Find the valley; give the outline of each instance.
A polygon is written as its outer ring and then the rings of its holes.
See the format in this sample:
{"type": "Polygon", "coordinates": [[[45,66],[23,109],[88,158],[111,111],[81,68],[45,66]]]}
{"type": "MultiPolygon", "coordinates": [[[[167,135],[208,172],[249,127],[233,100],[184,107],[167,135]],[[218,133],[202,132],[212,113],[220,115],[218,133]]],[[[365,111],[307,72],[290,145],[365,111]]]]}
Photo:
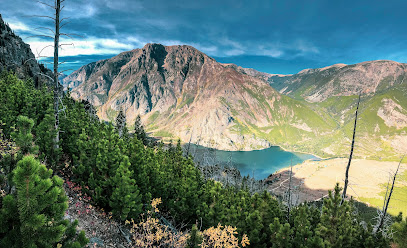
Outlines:
{"type": "Polygon", "coordinates": [[[323,2],[229,1],[103,1],[57,0],[49,2],[5,1],[0,18],[0,247],[56,247],[60,248],[103,247],[163,247],[196,248],[234,247],[238,248],[299,247],[358,247],[403,248],[407,243],[407,163],[407,64],[404,52],[404,6],[346,3],[342,7],[332,2],[323,2]],[[392,14],[380,15],[391,8],[392,14]]]}
{"type": "Polygon", "coordinates": [[[132,126],[137,115],[141,115],[143,123],[151,134],[166,141],[180,139],[185,143],[190,142],[215,149],[234,151],[245,151],[263,149],[272,146],[280,146],[287,150],[314,154],[321,157],[344,157],[348,155],[358,93],[362,93],[359,123],[357,133],[357,149],[355,156],[366,159],[396,161],[406,150],[407,136],[407,81],[403,80],[407,73],[407,65],[391,61],[373,61],[352,65],[339,64],[319,69],[307,69],[293,75],[275,75],[264,73],[230,64],[221,64],[191,46],[163,46],[159,44],[147,44],[144,48],[122,53],[110,59],[103,60],[86,65],[63,79],[64,87],[71,89],[71,95],[77,99],[87,100],[97,108],[99,117],[104,120],[113,121],[121,108],[126,114],[128,126],[132,126]]]}
{"type": "MultiPolygon", "coordinates": [[[[149,133],[167,142],[180,138],[185,145],[192,142],[193,156],[198,164],[219,164],[237,168],[242,176],[249,175],[257,179],[267,179],[271,174],[288,173],[284,168],[294,164],[294,177],[300,184],[299,201],[316,200],[327,193],[336,182],[341,182],[349,154],[357,101],[360,92],[361,99],[355,140],[356,144],[354,156],[357,160],[352,171],[360,176],[357,181],[362,180],[371,190],[360,188],[354,179],[351,195],[378,208],[377,200],[384,196],[368,192],[381,192],[390,172],[394,172],[401,155],[407,152],[407,83],[404,79],[407,75],[407,65],[391,61],[373,61],[352,65],[339,64],[319,69],[307,69],[292,75],[273,75],[231,64],[221,64],[193,48],[186,46],[167,47],[157,44],[148,44],[143,48],[123,53],[113,58],[84,66],[64,79],[64,85],[72,88],[72,94],[75,98],[91,101],[98,109],[98,115],[101,119],[113,121],[121,108],[127,115],[127,122],[130,127],[136,115],[140,115],[149,133]],[[373,177],[368,174],[361,174],[365,167],[378,177],[373,177]],[[317,161],[321,158],[337,158],[317,161]]],[[[282,194],[288,189],[286,185],[279,188],[274,194],[282,194]]],[[[272,185],[284,182],[283,178],[272,185]]],[[[392,210],[393,214],[404,209],[392,210]]],[[[406,188],[400,183],[401,191],[406,188]]]]}

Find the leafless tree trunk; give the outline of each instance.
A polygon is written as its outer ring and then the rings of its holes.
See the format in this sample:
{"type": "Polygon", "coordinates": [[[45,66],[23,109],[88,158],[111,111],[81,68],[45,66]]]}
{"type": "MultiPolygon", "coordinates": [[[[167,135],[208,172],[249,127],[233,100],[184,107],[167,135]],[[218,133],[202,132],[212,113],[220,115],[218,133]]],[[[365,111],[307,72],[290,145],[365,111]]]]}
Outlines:
{"type": "Polygon", "coordinates": [[[355,119],[353,132],[353,136],[352,141],[350,154],[348,164],[346,168],[345,177],[345,182],[342,197],[341,204],[341,206],[344,201],[346,197],[346,195],[349,179],[349,171],[353,154],[355,140],[356,128],[357,126],[358,112],[360,101],[361,95],[359,94],[356,111],[355,115],[355,119]]]}
{"type": "Polygon", "coordinates": [[[189,157],[190,148],[193,132],[192,130],[190,137],[187,148],[186,157],[189,157]]]}
{"type": "Polygon", "coordinates": [[[288,222],[290,221],[290,217],[291,203],[291,191],[292,175],[292,158],[291,156],[290,172],[289,182],[288,195],[288,205],[287,218],[288,222]]]}
{"type": "Polygon", "coordinates": [[[382,210],[380,215],[379,216],[378,222],[373,231],[375,234],[378,230],[379,232],[383,227],[386,219],[388,206],[394,189],[394,186],[398,172],[398,171],[403,160],[405,155],[404,154],[399,163],[396,171],[394,174],[391,188],[387,197],[387,199],[385,199],[385,203],[382,210]]]}
{"type": "Polygon", "coordinates": [[[60,18],[61,4],[61,0],[56,0],[55,11],[55,28],[54,49],[54,108],[55,126],[56,134],[54,138],[54,148],[58,149],[59,147],[59,90],[58,71],[59,59],[58,55],[59,49],[60,27],[60,18]]]}
{"type": "MultiPolygon", "coordinates": [[[[70,38],[76,34],[60,33],[61,28],[69,23],[66,21],[70,18],[61,18],[61,11],[64,7],[63,4],[66,0],[55,0],[53,5],[40,1],[36,1],[39,3],[51,8],[56,12],[54,16],[35,15],[31,17],[35,17],[51,19],[55,25],[55,30],[47,27],[38,27],[37,29],[47,30],[52,32],[53,36],[45,34],[43,35],[34,35],[29,37],[45,37],[53,39],[54,41],[53,73],[54,74],[52,78],[44,73],[38,73],[41,75],[46,77],[52,81],[54,85],[54,112],[55,122],[54,127],[56,131],[56,134],[54,138],[54,148],[57,149],[59,148],[59,112],[64,111],[64,109],[60,109],[60,100],[62,102],[60,98],[60,93],[61,89],[58,78],[60,71],[59,73],[58,67],[60,63],[59,60],[59,48],[63,45],[74,45],[72,44],[60,44],[60,36],[66,36],[70,38]]],[[[41,50],[38,54],[39,57],[47,57],[45,56],[41,56],[42,51],[46,48],[51,47],[53,45],[48,45],[41,50]]]]}

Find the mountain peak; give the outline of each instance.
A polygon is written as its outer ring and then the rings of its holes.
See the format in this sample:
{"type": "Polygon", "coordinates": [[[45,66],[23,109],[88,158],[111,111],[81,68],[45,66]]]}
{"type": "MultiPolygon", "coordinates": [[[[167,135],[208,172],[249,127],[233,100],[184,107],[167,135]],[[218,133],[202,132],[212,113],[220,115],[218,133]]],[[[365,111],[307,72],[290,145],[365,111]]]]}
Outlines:
{"type": "Polygon", "coordinates": [[[274,107],[282,96],[264,81],[231,68],[227,68],[193,47],[185,45],[166,46],[159,44],[150,43],[141,48],[119,55],[107,60],[97,62],[81,68],[64,79],[65,84],[69,84],[74,98],[87,100],[97,107],[99,118],[112,121],[116,116],[119,109],[123,109],[130,125],[138,115],[141,115],[145,123],[149,127],[149,131],[160,134],[169,132],[185,141],[192,137],[192,142],[199,142],[203,145],[212,146],[218,144],[220,148],[231,150],[266,147],[270,145],[265,139],[253,136],[236,129],[245,123],[251,123],[261,126],[268,125],[266,119],[273,120],[274,107]]]}
{"type": "Polygon", "coordinates": [[[165,49],[165,46],[161,44],[157,43],[148,43],[141,49],[144,50],[149,51],[158,50],[165,49]]]}

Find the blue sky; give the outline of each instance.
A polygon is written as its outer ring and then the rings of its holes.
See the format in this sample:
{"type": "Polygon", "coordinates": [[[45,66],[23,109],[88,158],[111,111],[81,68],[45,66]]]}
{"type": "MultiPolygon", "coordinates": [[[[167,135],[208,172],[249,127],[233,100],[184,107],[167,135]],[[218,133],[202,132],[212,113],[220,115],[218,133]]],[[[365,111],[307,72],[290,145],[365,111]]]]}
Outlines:
{"type": "MultiPolygon", "coordinates": [[[[322,67],[338,63],[351,64],[369,60],[386,59],[407,62],[407,0],[368,0],[337,1],[329,0],[276,0],[209,0],[201,1],[141,0],[66,0],[62,16],[71,18],[69,24],[64,27],[64,32],[79,34],[63,41],[67,44],[74,43],[74,46],[65,45],[61,53],[66,63],[63,67],[75,69],[82,65],[98,59],[107,58],[124,51],[142,47],[147,43],[155,42],[166,45],[185,44],[191,45],[222,62],[232,63],[270,73],[288,74],[297,72],[305,68],[322,67]]],[[[41,32],[35,28],[41,26],[52,27],[48,19],[26,17],[30,15],[52,15],[52,10],[32,0],[0,0],[0,12],[5,20],[32,48],[37,55],[42,48],[49,44],[49,40],[42,38],[27,38],[41,32]]],[[[41,56],[52,55],[52,49],[47,48],[42,51],[41,56]]],[[[54,0],[42,0],[51,4],[54,0]]]]}

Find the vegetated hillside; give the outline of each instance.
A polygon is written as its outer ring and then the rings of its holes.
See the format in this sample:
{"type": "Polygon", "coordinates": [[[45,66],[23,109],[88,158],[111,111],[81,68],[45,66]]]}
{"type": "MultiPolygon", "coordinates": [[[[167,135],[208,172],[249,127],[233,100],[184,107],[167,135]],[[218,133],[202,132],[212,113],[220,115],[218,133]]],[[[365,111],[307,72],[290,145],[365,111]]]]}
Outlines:
{"type": "MultiPolygon", "coordinates": [[[[111,123],[100,122],[87,108],[84,102],[76,102],[67,93],[62,100],[66,110],[60,119],[60,150],[53,146],[54,139],[52,107],[52,94],[43,89],[35,89],[31,83],[19,80],[13,74],[1,74],[0,79],[0,99],[11,99],[0,105],[0,176],[2,180],[0,207],[0,247],[24,247],[45,245],[51,247],[83,247],[88,241],[83,232],[79,233],[75,230],[78,221],[70,222],[74,216],[81,220],[78,228],[99,225],[99,230],[87,233],[91,246],[112,245],[111,221],[102,223],[100,219],[116,219],[125,223],[125,227],[115,226],[127,240],[124,247],[134,246],[147,247],[284,247],[389,247],[392,240],[386,236],[388,226],[396,233],[405,233],[401,227],[386,225],[375,234],[371,225],[362,221],[352,201],[345,201],[341,205],[341,189],[337,185],[332,193],[321,202],[292,206],[289,211],[283,203],[265,191],[254,193],[256,183],[249,178],[231,176],[225,185],[203,175],[205,168],[195,164],[191,158],[184,155],[180,143],[175,146],[146,146],[137,137],[126,132],[120,135],[119,128],[111,123]],[[49,178],[53,172],[64,177],[72,202],[68,200],[62,187],[63,179],[56,176],[49,178]],[[39,159],[43,160],[51,170],[40,164],[39,159]],[[71,203],[70,211],[64,212],[71,203]],[[15,144],[9,139],[15,137],[15,144]],[[70,216],[73,209],[76,215],[70,216]]],[[[396,238],[395,242],[402,245],[402,238],[396,238]]],[[[115,247],[120,247],[119,243],[112,243],[115,247]]],[[[220,176],[228,177],[226,172],[220,176]]]]}
{"type": "Polygon", "coordinates": [[[143,121],[154,135],[171,138],[179,137],[186,142],[190,141],[206,146],[229,150],[244,150],[264,148],[273,145],[291,145],[306,146],[311,139],[330,133],[335,128],[335,123],[329,115],[321,116],[302,102],[280,94],[262,80],[218,62],[190,46],[165,46],[158,44],[147,44],[144,48],[122,53],[110,59],[95,62],[82,67],[64,79],[65,86],[71,88],[73,98],[87,100],[97,107],[99,117],[106,120],[113,120],[121,108],[126,113],[128,124],[132,124],[139,113],[142,117],[143,121]]]}
{"type": "Polygon", "coordinates": [[[23,40],[13,32],[9,26],[3,20],[0,14],[0,73],[4,70],[8,71],[10,70],[14,71],[19,78],[24,79],[33,78],[35,85],[50,84],[49,79],[44,76],[39,75],[41,74],[46,74],[51,77],[53,73],[42,65],[37,63],[34,55],[31,50],[29,45],[23,42],[23,40]]]}
{"type": "Polygon", "coordinates": [[[337,127],[332,136],[320,137],[315,147],[319,147],[327,156],[332,155],[344,154],[348,152],[358,94],[362,94],[361,108],[357,133],[357,146],[356,155],[360,157],[367,157],[375,159],[384,159],[397,160],[399,155],[407,152],[407,96],[407,65],[391,61],[371,61],[353,65],[339,64],[319,69],[306,69],[294,75],[282,76],[269,75],[268,80],[271,85],[282,93],[306,103],[317,112],[329,114],[337,122],[337,127]]]}
{"type": "MultiPolygon", "coordinates": [[[[116,228],[126,239],[126,245],[173,247],[280,247],[388,247],[392,241],[403,245],[406,223],[399,218],[398,223],[392,226],[391,232],[396,234],[393,240],[387,236],[387,225],[375,232],[361,220],[352,201],[344,201],[342,205],[339,185],[320,205],[316,204],[293,206],[289,210],[278,200],[265,191],[253,194],[248,190],[254,183],[246,178],[237,183],[222,184],[203,176],[199,165],[195,165],[190,157],[185,157],[180,144],[166,148],[145,146],[137,136],[119,132],[120,127],[99,120],[84,102],[74,101],[69,94],[64,94],[61,100],[65,109],[59,120],[59,130],[54,130],[53,99],[52,93],[43,88],[35,88],[30,80],[20,80],[12,73],[0,73],[0,177],[1,181],[0,214],[0,247],[83,247],[90,241],[89,246],[107,246],[111,243],[97,237],[101,231],[110,232],[111,225],[109,221],[96,232],[88,232],[89,241],[83,232],[77,232],[76,227],[80,227],[73,217],[81,215],[82,226],[100,224],[101,219],[114,219],[123,221],[131,232],[116,228]],[[65,188],[77,195],[68,200],[63,189],[64,178],[66,182],[65,188]],[[59,149],[55,145],[55,132],[60,131],[59,149]],[[70,211],[66,212],[69,203],[71,211],[75,209],[75,216],[70,216],[70,211]],[[101,217],[95,215],[95,206],[101,217]]],[[[289,103],[299,108],[304,105],[281,95],[282,103],[289,103]]]]}

